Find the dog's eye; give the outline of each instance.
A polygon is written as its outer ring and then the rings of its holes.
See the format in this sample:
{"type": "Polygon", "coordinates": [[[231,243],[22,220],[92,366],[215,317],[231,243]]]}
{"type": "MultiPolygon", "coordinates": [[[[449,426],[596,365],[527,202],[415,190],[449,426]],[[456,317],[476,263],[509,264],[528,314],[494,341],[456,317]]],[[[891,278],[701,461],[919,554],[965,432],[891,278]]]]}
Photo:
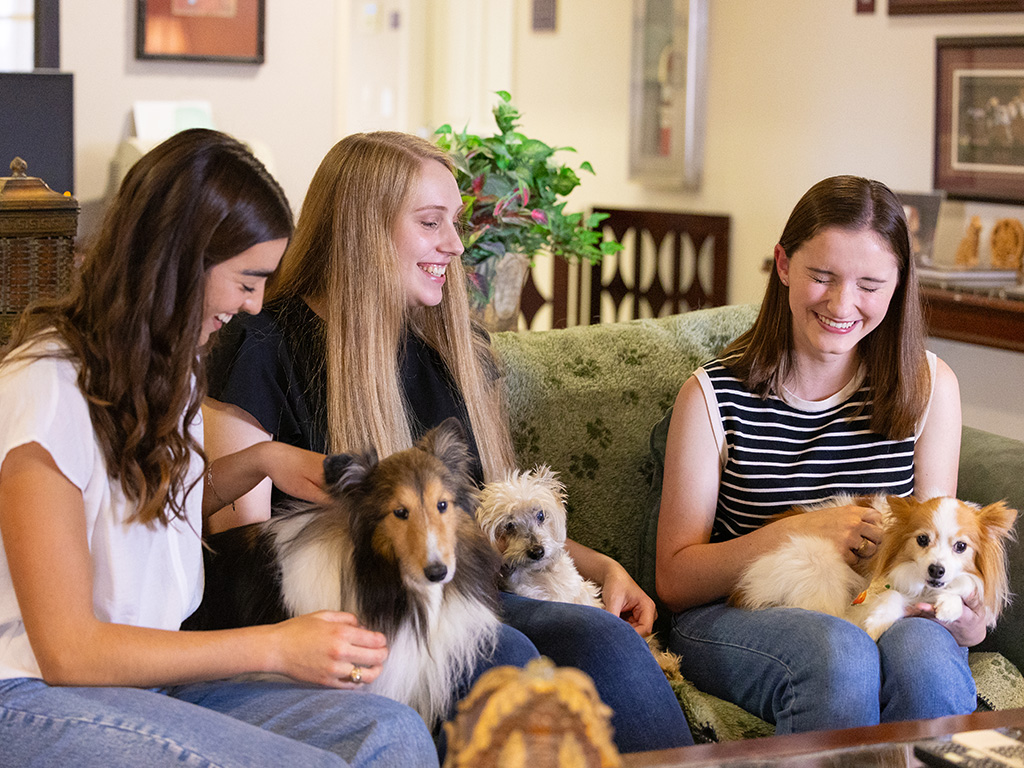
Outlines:
{"type": "Polygon", "coordinates": [[[444,513],[448,507],[448,502],[443,500],[437,503],[437,509],[440,513],[444,513]]]}
{"type": "Polygon", "coordinates": [[[955,553],[961,554],[967,550],[967,546],[966,542],[962,541],[958,541],[954,543],[952,548],[955,553]]]}
{"type": "Polygon", "coordinates": [[[918,545],[921,547],[927,547],[930,540],[928,534],[919,534],[916,540],[918,545]]]}
{"type": "Polygon", "coordinates": [[[539,510],[536,515],[536,519],[538,523],[543,523],[545,519],[545,514],[543,510],[539,510]]]}
{"type": "Polygon", "coordinates": [[[403,520],[408,519],[409,515],[408,509],[400,507],[394,510],[393,511],[394,516],[398,518],[403,520]]]}
{"type": "Polygon", "coordinates": [[[507,522],[504,527],[505,534],[511,534],[515,532],[515,524],[512,522],[507,522]]]}

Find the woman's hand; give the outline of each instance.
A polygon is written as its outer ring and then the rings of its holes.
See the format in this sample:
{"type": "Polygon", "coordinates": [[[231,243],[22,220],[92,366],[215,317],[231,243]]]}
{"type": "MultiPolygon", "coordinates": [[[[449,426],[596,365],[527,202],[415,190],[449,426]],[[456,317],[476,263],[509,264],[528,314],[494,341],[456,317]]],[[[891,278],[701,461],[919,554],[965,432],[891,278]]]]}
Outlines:
{"type": "Polygon", "coordinates": [[[983,607],[980,597],[973,592],[970,596],[963,598],[964,609],[961,617],[951,622],[941,622],[936,618],[934,605],[929,603],[919,603],[908,607],[905,616],[917,616],[931,619],[937,621],[947,628],[961,647],[972,647],[985,640],[987,629],[983,614],[983,607]]]}
{"type": "Polygon", "coordinates": [[[270,477],[274,485],[286,494],[305,501],[320,503],[327,501],[323,467],[324,455],[278,442],[268,442],[257,445],[256,449],[264,451],[267,455],[265,467],[266,476],[270,477]]]}
{"type": "Polygon", "coordinates": [[[786,517],[769,525],[778,533],[795,533],[811,535],[834,541],[848,565],[853,566],[861,559],[870,558],[875,554],[882,539],[882,513],[872,508],[846,505],[839,507],[829,507],[786,517]]]}
{"type": "Polygon", "coordinates": [[[640,635],[645,637],[653,631],[653,623],[658,614],[653,601],[617,562],[613,561],[614,568],[610,568],[602,584],[602,598],[608,611],[619,616],[632,625],[640,635]]]}
{"type": "Polygon", "coordinates": [[[602,589],[602,599],[607,611],[626,620],[643,636],[650,634],[657,614],[654,602],[640,587],[617,561],[605,555],[571,540],[566,540],[566,547],[582,575],[600,585],[602,589]]]}
{"type": "Polygon", "coordinates": [[[363,628],[351,613],[320,611],[290,619],[273,626],[273,630],[279,634],[276,658],[270,670],[301,681],[337,688],[353,689],[362,684],[373,682],[380,674],[388,652],[385,635],[363,628]],[[358,668],[357,679],[353,678],[353,668],[358,668]]]}

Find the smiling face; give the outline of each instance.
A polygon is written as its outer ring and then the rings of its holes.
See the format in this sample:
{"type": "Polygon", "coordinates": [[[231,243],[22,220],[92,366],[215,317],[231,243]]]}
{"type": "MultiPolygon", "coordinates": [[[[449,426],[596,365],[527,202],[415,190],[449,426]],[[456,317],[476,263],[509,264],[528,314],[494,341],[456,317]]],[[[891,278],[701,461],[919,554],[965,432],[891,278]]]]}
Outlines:
{"type": "Polygon", "coordinates": [[[237,255],[210,268],[206,274],[203,309],[203,322],[200,337],[200,345],[205,344],[213,333],[227,323],[237,312],[258,313],[261,308],[266,280],[277,268],[289,240],[283,238],[257,244],[237,255]]]}
{"type": "Polygon", "coordinates": [[[897,260],[882,239],[870,230],[853,231],[834,227],[825,229],[804,243],[791,255],[787,255],[781,246],[776,246],[775,259],[779,278],[788,288],[795,354],[816,359],[854,355],[860,341],[881,323],[887,312],[899,279],[897,260]]]}
{"type": "Polygon", "coordinates": [[[463,248],[458,229],[462,206],[461,196],[454,175],[440,162],[430,159],[422,161],[419,177],[412,186],[397,216],[392,235],[398,258],[407,303],[411,307],[435,306],[440,303],[449,263],[462,254],[463,248]]]}

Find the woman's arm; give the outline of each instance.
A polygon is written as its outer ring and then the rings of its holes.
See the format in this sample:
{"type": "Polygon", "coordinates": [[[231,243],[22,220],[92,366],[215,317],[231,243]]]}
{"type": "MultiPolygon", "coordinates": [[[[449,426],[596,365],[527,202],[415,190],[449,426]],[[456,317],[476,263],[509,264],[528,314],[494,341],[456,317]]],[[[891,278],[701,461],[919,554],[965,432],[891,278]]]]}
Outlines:
{"type": "MultiPolygon", "coordinates": [[[[259,443],[271,441],[272,437],[255,418],[239,407],[207,397],[203,404],[204,432],[204,449],[211,462],[259,443]]],[[[223,508],[211,514],[207,521],[208,531],[214,533],[237,526],[270,519],[272,481],[266,473],[248,492],[243,492],[232,498],[226,489],[221,489],[216,467],[214,473],[217,494],[223,501],[223,508]]]]}
{"type": "Polygon", "coordinates": [[[354,664],[365,668],[364,681],[375,678],[387,653],[384,636],[360,627],[350,613],[320,612],[273,625],[212,632],[185,632],[158,630],[100,621],[93,612],[92,558],[87,543],[82,492],[63,475],[48,452],[35,442],[11,450],[0,467],[0,532],[18,603],[32,649],[47,683],[59,685],[118,685],[147,687],[227,677],[240,673],[270,672],[332,687],[352,687],[347,678],[354,664]]]}
{"type": "Polygon", "coordinates": [[[915,447],[915,496],[923,500],[937,496],[956,496],[962,423],[961,404],[957,378],[949,366],[939,359],[936,364],[934,385],[930,404],[925,422],[915,447]]]}
{"type": "Polygon", "coordinates": [[[876,544],[881,540],[881,515],[874,510],[854,506],[832,507],[778,520],[737,538],[714,544],[709,543],[717,505],[721,470],[719,449],[716,442],[704,394],[697,379],[691,376],[681,389],[674,406],[667,440],[664,479],[658,529],[656,578],[659,596],[673,612],[708,603],[728,595],[746,566],[753,558],[777,546],[778,542],[798,530],[834,541],[848,563],[852,565],[858,558],[853,552],[865,539],[876,544]]]}
{"type": "Polygon", "coordinates": [[[225,503],[233,503],[263,482],[269,481],[290,496],[306,501],[321,502],[327,499],[324,489],[323,455],[282,443],[271,441],[261,441],[233,453],[225,455],[211,462],[205,478],[203,505],[204,516],[235,510],[224,507],[225,503]]]}
{"type": "Polygon", "coordinates": [[[626,620],[643,636],[650,634],[657,614],[654,602],[632,578],[621,564],[612,558],[571,540],[566,540],[566,548],[583,576],[601,585],[602,597],[606,610],[626,620]]]}

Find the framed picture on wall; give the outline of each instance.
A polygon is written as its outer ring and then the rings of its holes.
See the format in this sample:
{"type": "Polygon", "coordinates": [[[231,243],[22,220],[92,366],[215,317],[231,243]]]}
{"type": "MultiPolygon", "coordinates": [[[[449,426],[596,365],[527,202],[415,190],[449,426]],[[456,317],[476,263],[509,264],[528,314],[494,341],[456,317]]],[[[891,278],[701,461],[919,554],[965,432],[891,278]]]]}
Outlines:
{"type": "Polygon", "coordinates": [[[707,44],[708,0],[633,0],[633,25],[630,86],[630,138],[629,173],[631,179],[649,186],[694,189],[700,186],[703,158],[707,44]]]}
{"type": "Polygon", "coordinates": [[[890,15],[929,14],[1015,12],[1024,11],[1024,0],[889,0],[888,11],[890,15]]]}
{"type": "Polygon", "coordinates": [[[136,26],[136,58],[141,59],[153,59],[262,64],[264,60],[264,48],[265,0],[136,0],[137,9],[136,26]]]}
{"type": "Polygon", "coordinates": [[[1024,204],[1024,37],[937,38],[934,161],[934,189],[945,191],[950,198],[1024,204]]]}

